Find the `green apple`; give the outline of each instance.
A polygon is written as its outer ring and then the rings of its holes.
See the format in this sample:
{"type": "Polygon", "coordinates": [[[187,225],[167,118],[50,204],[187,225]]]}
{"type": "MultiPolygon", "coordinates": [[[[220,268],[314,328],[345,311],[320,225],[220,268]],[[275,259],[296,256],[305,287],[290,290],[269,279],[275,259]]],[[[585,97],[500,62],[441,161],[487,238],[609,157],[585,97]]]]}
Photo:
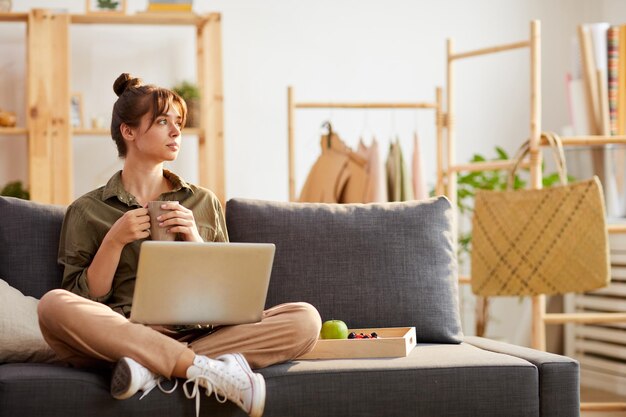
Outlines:
{"type": "Polygon", "coordinates": [[[349,333],[347,325],[343,321],[334,319],[326,321],[322,324],[320,335],[320,339],[347,339],[349,333]]]}

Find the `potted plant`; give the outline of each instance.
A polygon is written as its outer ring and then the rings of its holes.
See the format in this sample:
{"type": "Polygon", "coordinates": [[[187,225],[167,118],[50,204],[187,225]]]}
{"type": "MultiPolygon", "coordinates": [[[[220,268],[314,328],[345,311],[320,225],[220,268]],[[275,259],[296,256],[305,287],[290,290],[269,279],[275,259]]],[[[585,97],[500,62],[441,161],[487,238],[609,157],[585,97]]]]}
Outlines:
{"type": "Polygon", "coordinates": [[[199,127],[200,97],[200,89],[196,84],[186,81],[182,81],[171,89],[184,99],[187,105],[188,110],[186,126],[191,127],[199,127]]]}
{"type": "Polygon", "coordinates": [[[21,181],[14,181],[6,184],[0,191],[0,195],[3,196],[13,197],[28,200],[30,199],[29,191],[25,190],[21,181]]]}

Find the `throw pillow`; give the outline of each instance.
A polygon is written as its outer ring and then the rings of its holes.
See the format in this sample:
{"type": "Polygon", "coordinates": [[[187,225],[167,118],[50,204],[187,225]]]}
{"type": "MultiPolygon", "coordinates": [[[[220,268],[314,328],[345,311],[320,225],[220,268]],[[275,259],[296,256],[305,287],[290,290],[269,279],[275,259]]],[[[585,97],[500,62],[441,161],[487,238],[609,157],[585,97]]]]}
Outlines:
{"type": "Polygon", "coordinates": [[[62,278],[62,267],[57,263],[59,239],[65,208],[16,198],[0,196],[0,249],[0,275],[13,287],[25,294],[39,299],[48,291],[55,288],[59,288],[62,278]]]}
{"type": "Polygon", "coordinates": [[[5,281],[0,278],[0,363],[23,362],[44,362],[49,363],[58,361],[56,355],[44,340],[38,324],[37,308],[38,300],[29,296],[25,296],[19,291],[11,286],[5,281]]]}
{"type": "Polygon", "coordinates": [[[317,308],[323,320],[342,319],[352,328],[415,326],[418,342],[460,343],[462,336],[458,303],[457,265],[452,230],[452,209],[449,201],[441,197],[426,200],[397,203],[351,204],[288,203],[238,199],[228,200],[226,212],[227,224],[230,239],[234,242],[269,242],[277,245],[266,307],[286,302],[299,301],[309,302],[317,308]]]}

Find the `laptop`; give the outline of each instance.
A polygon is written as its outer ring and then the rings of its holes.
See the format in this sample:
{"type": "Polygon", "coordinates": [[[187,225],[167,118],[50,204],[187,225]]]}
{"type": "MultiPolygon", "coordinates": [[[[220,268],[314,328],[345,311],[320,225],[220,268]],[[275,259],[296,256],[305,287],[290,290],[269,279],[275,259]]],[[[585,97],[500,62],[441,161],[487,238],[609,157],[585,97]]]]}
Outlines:
{"type": "Polygon", "coordinates": [[[145,241],[141,246],[130,320],[139,323],[157,325],[227,325],[257,322],[261,320],[267,294],[275,250],[275,245],[266,243],[209,243],[145,241]]]}

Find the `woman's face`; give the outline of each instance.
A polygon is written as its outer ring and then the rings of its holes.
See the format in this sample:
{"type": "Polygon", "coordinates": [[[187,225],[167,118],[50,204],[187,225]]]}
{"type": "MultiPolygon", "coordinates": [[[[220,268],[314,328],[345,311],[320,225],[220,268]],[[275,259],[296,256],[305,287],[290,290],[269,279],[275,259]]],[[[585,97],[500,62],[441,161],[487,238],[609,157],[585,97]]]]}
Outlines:
{"type": "Polygon", "coordinates": [[[165,114],[159,115],[152,124],[152,114],[149,112],[142,117],[140,126],[137,130],[137,134],[134,144],[138,154],[144,159],[158,163],[175,160],[179,152],[181,141],[181,124],[182,120],[178,111],[174,106],[170,105],[165,114]]]}

